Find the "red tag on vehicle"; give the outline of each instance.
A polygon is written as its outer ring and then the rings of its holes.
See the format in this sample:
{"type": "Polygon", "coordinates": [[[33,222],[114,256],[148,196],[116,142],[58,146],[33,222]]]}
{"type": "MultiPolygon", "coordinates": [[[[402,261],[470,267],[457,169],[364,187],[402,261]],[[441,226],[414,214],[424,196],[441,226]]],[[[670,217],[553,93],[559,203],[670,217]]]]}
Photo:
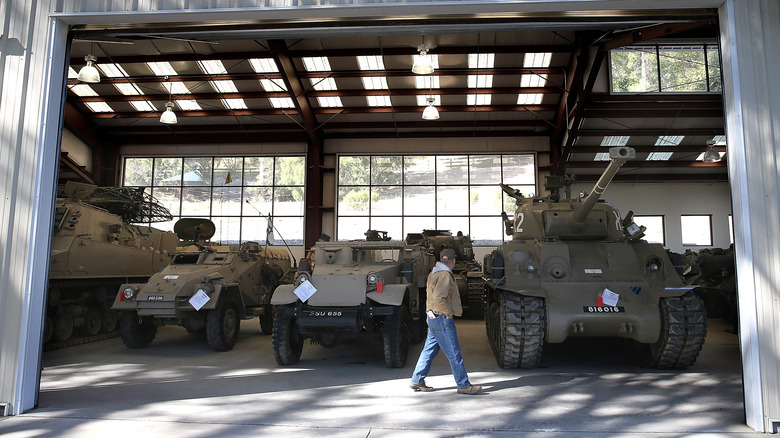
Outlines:
{"type": "Polygon", "coordinates": [[[377,285],[377,293],[382,293],[383,291],[383,282],[378,282],[377,285]]]}
{"type": "Polygon", "coordinates": [[[597,305],[598,307],[602,307],[604,306],[603,301],[603,297],[599,296],[598,298],[597,296],[597,305]]]}

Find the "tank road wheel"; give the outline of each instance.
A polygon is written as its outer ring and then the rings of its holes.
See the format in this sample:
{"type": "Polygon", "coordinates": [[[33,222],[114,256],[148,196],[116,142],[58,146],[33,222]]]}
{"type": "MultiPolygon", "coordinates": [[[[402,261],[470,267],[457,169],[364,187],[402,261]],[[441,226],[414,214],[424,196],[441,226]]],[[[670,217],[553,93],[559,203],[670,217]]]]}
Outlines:
{"type": "Polygon", "coordinates": [[[690,291],[679,297],[673,297],[661,298],[659,305],[661,312],[661,335],[657,343],[649,346],[649,362],[651,366],[661,369],[683,369],[693,365],[704,343],[706,335],[706,312],[704,304],[700,297],[690,291]]]}
{"type": "Polygon", "coordinates": [[[292,314],[290,307],[278,307],[273,322],[273,329],[272,340],[274,356],[278,365],[292,365],[297,363],[300,359],[303,346],[303,339],[299,331],[296,319],[292,314]]]}
{"type": "Polygon", "coordinates": [[[485,286],[483,278],[468,278],[468,312],[470,318],[480,320],[484,319],[485,309],[485,286]]]}
{"type": "Polygon", "coordinates": [[[102,332],[107,333],[116,330],[118,323],[118,312],[114,310],[108,309],[104,309],[102,312],[102,332]]]}
{"type": "Polygon", "coordinates": [[[152,319],[140,319],[135,311],[126,311],[121,313],[119,324],[120,334],[124,344],[129,348],[135,349],[148,347],[156,336],[157,328],[152,319]]]}
{"type": "Polygon", "coordinates": [[[383,330],[384,354],[386,365],[390,368],[401,368],[405,366],[408,357],[409,341],[410,334],[409,327],[411,316],[407,308],[402,306],[393,309],[393,314],[386,317],[383,330]]]}
{"type": "Polygon", "coordinates": [[[90,309],[85,313],[84,320],[84,324],[80,327],[80,331],[83,336],[93,336],[97,335],[100,331],[102,327],[102,317],[100,311],[94,309],[90,309]]]}
{"type": "Polygon", "coordinates": [[[47,315],[45,318],[44,328],[43,343],[45,344],[51,341],[53,337],[54,333],[54,319],[47,315]]]}
{"type": "Polygon", "coordinates": [[[55,341],[61,342],[66,340],[70,338],[74,331],[74,324],[73,317],[68,314],[57,314],[54,319],[54,332],[53,336],[55,341]]]}
{"type": "Polygon", "coordinates": [[[209,311],[207,316],[206,327],[207,340],[210,348],[216,351],[230,351],[234,346],[237,339],[240,327],[240,321],[238,311],[235,303],[231,300],[222,298],[217,303],[214,309],[209,311]]]}
{"type": "Polygon", "coordinates": [[[260,317],[260,324],[261,330],[264,335],[268,335],[272,334],[273,330],[274,312],[274,306],[270,304],[265,304],[263,307],[263,313],[260,317]]]}
{"type": "Polygon", "coordinates": [[[537,367],[541,358],[545,328],[544,302],[543,298],[523,296],[517,294],[496,292],[498,300],[490,305],[485,318],[487,335],[499,366],[506,369],[519,368],[533,368],[537,367]]]}

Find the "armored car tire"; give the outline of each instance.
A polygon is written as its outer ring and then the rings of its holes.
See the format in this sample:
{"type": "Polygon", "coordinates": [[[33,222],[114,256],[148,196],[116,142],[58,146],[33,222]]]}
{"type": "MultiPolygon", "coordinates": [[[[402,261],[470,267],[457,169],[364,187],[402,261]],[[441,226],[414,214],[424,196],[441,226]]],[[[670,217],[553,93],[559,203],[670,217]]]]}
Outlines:
{"type": "Polygon", "coordinates": [[[292,365],[299,362],[302,351],[304,340],[299,331],[296,319],[291,306],[279,306],[276,310],[273,322],[273,327],[272,340],[274,356],[278,365],[292,365]]]}
{"type": "Polygon", "coordinates": [[[144,348],[150,345],[156,335],[157,327],[151,319],[140,319],[135,312],[126,311],[121,313],[119,324],[120,334],[124,344],[129,348],[144,348]]]}
{"type": "Polygon", "coordinates": [[[661,312],[661,334],[657,343],[649,346],[649,362],[651,366],[661,369],[683,369],[693,365],[704,343],[706,335],[706,312],[704,304],[700,297],[691,291],[679,297],[673,297],[661,298],[659,305],[661,312]]]}
{"type": "Polygon", "coordinates": [[[522,368],[534,368],[538,366],[541,359],[542,350],[546,327],[544,300],[542,298],[525,296],[509,292],[494,291],[495,300],[491,302],[485,317],[487,336],[496,357],[498,365],[505,369],[522,368]]]}
{"type": "Polygon", "coordinates": [[[405,306],[393,308],[393,314],[386,317],[383,330],[384,354],[386,365],[390,368],[401,368],[405,366],[408,355],[410,331],[409,325],[411,320],[411,314],[405,306]]]}
{"type": "Polygon", "coordinates": [[[228,351],[232,349],[236,342],[240,328],[240,318],[236,304],[231,300],[221,296],[214,309],[209,311],[207,316],[206,329],[207,340],[209,347],[216,351],[228,351]]]}

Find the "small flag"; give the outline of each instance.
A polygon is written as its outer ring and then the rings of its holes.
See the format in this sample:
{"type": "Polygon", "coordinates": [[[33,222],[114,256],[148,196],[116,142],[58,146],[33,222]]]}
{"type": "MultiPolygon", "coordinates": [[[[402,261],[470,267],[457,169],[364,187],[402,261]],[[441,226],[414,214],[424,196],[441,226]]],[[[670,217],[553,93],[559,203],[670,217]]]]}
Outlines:
{"type": "Polygon", "coordinates": [[[230,171],[227,174],[225,182],[225,184],[229,184],[232,183],[232,179],[230,171]]]}
{"type": "Polygon", "coordinates": [[[272,245],[276,242],[275,241],[273,233],[272,218],[270,214],[268,217],[266,235],[266,241],[268,245],[272,245]]]}

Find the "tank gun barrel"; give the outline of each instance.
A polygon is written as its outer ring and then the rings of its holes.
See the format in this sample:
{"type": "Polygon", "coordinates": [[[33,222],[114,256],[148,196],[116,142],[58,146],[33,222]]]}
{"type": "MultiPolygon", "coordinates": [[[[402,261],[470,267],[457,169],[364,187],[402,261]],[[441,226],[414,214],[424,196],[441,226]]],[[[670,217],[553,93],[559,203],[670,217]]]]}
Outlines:
{"type": "Polygon", "coordinates": [[[502,190],[508,195],[513,198],[517,200],[522,200],[524,197],[519,191],[505,184],[501,183],[499,185],[502,190]]]}
{"type": "Polygon", "coordinates": [[[584,200],[581,206],[574,212],[573,221],[578,224],[585,222],[586,218],[610,183],[614,176],[622,165],[630,159],[635,158],[635,149],[628,147],[612,147],[609,151],[611,161],[598,180],[589,194],[584,200]]]}

